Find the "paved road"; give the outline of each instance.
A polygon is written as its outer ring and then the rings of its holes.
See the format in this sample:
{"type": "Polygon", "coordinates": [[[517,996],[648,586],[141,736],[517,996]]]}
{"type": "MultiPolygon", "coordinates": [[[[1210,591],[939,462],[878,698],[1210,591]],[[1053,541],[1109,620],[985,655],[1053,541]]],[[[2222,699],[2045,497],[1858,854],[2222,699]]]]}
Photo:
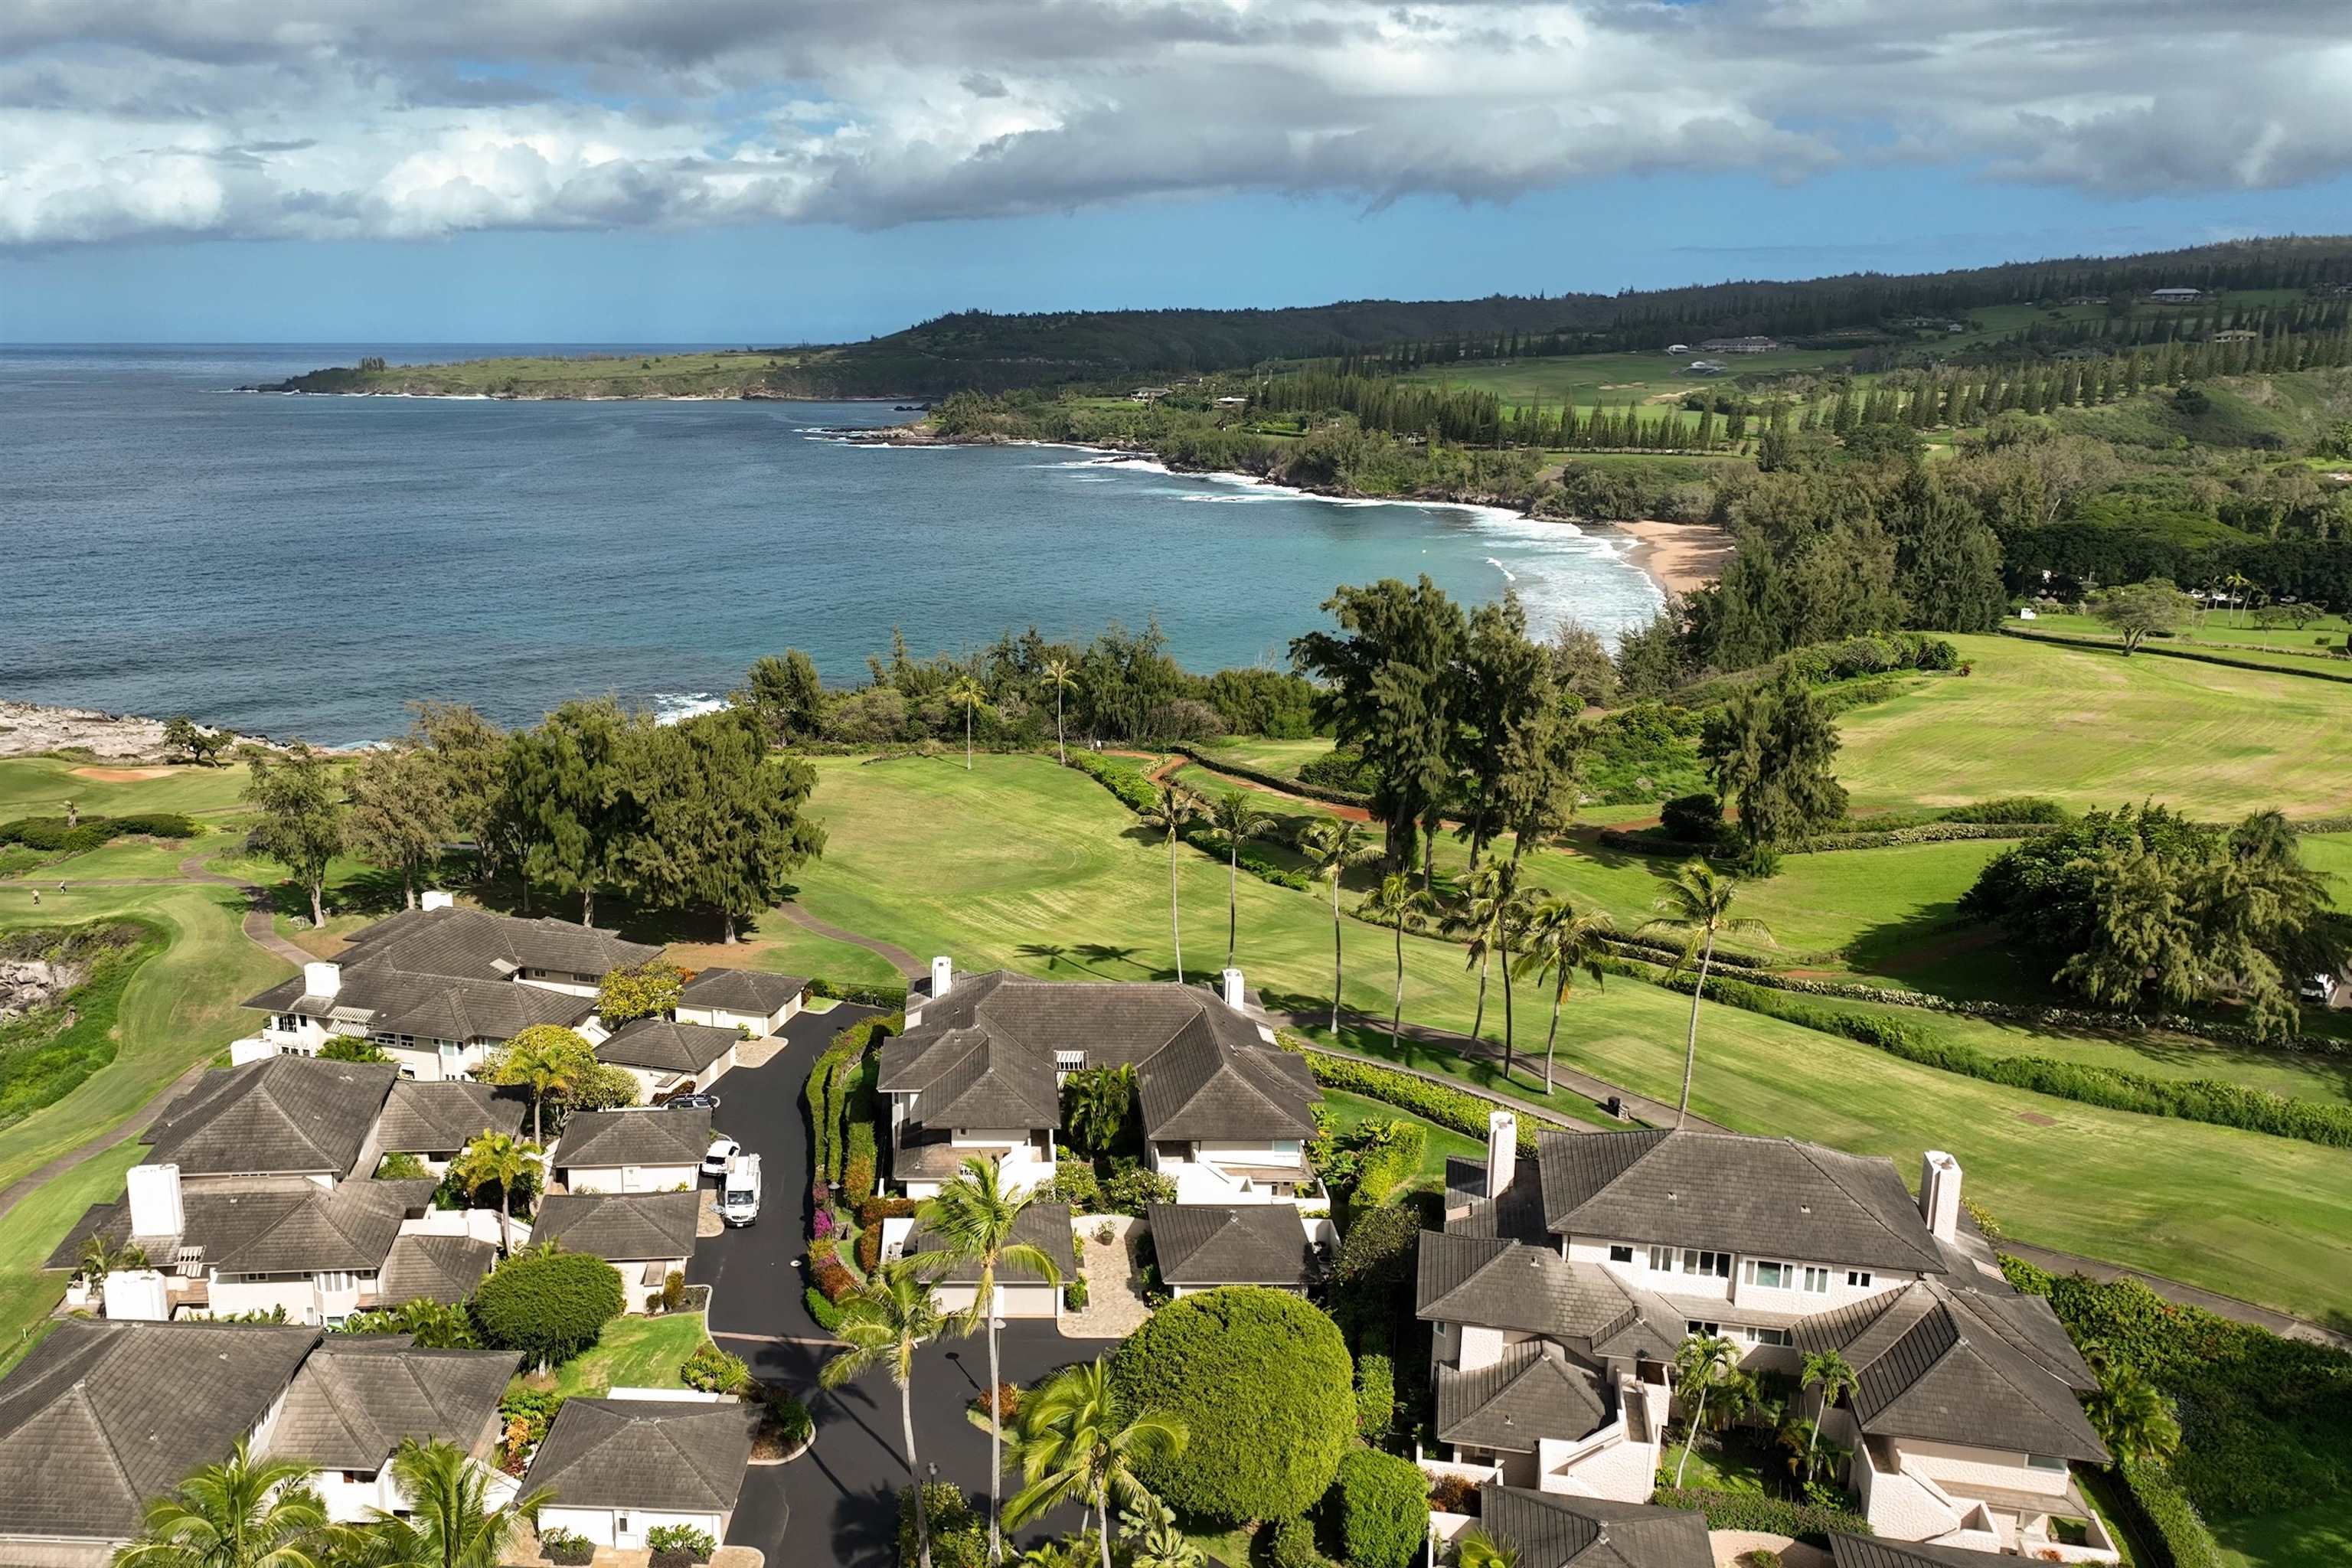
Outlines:
{"type": "Polygon", "coordinates": [[[871,951],[893,964],[908,983],[927,978],[929,967],[904,947],[845,929],[821,920],[797,902],[788,901],[776,906],[777,911],[793,923],[820,935],[871,951]]]}
{"type": "MultiPolygon", "coordinates": [[[[751,1468],[728,1539],[765,1552],[770,1563],[825,1561],[855,1568],[894,1562],[897,1490],[907,1483],[898,1389],[879,1372],[833,1394],[816,1390],[817,1370],[835,1347],[806,1311],[801,1256],[808,1215],[808,1130],[801,1094],[810,1065],[836,1031],[875,1009],[843,1005],[824,1015],[803,1016],[787,1026],[788,1045],[761,1068],[731,1071],[718,1085],[723,1101],[715,1124],[761,1157],[767,1196],[759,1223],[701,1241],[688,1273],[693,1282],[711,1285],[710,1328],[721,1346],[744,1358],[758,1376],[801,1391],[817,1418],[818,1437],[813,1451],[788,1465],[751,1468]]],[[[987,1381],[985,1341],[974,1338],[929,1347],[920,1355],[912,1384],[919,1457],[945,1479],[985,1495],[988,1436],[969,1422],[965,1407],[987,1381]]],[[[1116,1342],[1065,1339],[1051,1323],[1015,1321],[1000,1335],[1003,1374],[1024,1384],[1116,1342]]],[[[1024,1539],[1076,1528],[1072,1514],[1050,1517],[1024,1539]]]]}

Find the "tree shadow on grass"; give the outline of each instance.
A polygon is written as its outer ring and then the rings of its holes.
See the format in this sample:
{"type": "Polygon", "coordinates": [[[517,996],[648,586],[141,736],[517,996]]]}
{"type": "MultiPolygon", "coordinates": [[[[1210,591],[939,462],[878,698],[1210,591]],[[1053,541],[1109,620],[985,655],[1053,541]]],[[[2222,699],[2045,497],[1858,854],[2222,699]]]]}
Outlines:
{"type": "Polygon", "coordinates": [[[1990,1001],[2053,1005],[2067,1004],[2014,941],[1994,925],[1963,919],[1954,900],[1923,906],[1906,917],[1862,928],[1843,950],[1846,965],[1864,983],[1876,979],[1962,1001],[1990,1001]]]}

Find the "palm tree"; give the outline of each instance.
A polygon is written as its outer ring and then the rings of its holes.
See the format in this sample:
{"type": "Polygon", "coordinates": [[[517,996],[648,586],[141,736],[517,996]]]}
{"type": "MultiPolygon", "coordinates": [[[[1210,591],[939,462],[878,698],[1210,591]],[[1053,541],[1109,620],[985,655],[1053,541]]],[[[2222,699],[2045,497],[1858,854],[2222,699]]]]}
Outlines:
{"type": "Polygon", "coordinates": [[[93,1289],[100,1287],[109,1274],[115,1271],[142,1269],[150,1266],[144,1248],[127,1241],[117,1247],[102,1234],[94,1234],[86,1238],[78,1258],[77,1269],[93,1289]]]}
{"type": "Polygon", "coordinates": [[[1111,1568],[1110,1500],[1129,1500],[1146,1491],[1133,1468],[1138,1464],[1181,1454],[1188,1434],[1180,1419],[1157,1412],[1146,1412],[1122,1421],[1109,1382],[1107,1361],[1099,1356],[1095,1362],[1064,1369],[1024,1408],[1017,1455],[1026,1485],[1005,1508],[1006,1523],[1015,1526],[1063,1502],[1076,1500],[1095,1512],[1103,1568],[1111,1568]]]}
{"type": "Polygon", "coordinates": [[[972,770],[972,726],[977,708],[985,702],[985,693],[975,679],[968,674],[957,678],[945,691],[948,700],[964,710],[966,719],[967,772],[972,770]]]}
{"type": "Polygon", "coordinates": [[[1503,960],[1506,1029],[1504,1077],[1511,1078],[1515,1058],[1509,984],[1510,947],[1528,912],[1517,884],[1521,865],[1516,860],[1493,860],[1468,879],[1467,897],[1447,924],[1455,934],[1467,936],[1467,967],[1476,966],[1479,976],[1478,1000],[1471,1035],[1475,1039],[1482,1029],[1491,962],[1498,955],[1503,960]]]}
{"type": "Polygon", "coordinates": [[[584,1084],[586,1064],[593,1058],[583,1050],[585,1041],[568,1028],[535,1026],[523,1029],[509,1044],[499,1078],[527,1087],[532,1098],[532,1141],[543,1143],[541,1108],[546,1097],[574,1095],[584,1084]]]}
{"type": "Polygon", "coordinates": [[[1234,967],[1237,935],[1237,871],[1239,842],[1264,833],[1271,821],[1265,813],[1257,807],[1245,791],[1231,790],[1223,792],[1210,806],[1207,819],[1227,844],[1229,855],[1229,932],[1226,968],[1234,967]]]}
{"type": "Polygon", "coordinates": [[[1181,944],[1181,922],[1178,905],[1178,875],[1177,841],[1181,829],[1194,818],[1198,806],[1198,799],[1188,791],[1171,782],[1162,780],[1153,804],[1139,815],[1147,826],[1164,829],[1170,855],[1171,935],[1174,946],[1176,975],[1180,985],[1185,983],[1181,944]]]}
{"type": "Polygon", "coordinates": [[[1455,1538],[1455,1561],[1459,1568],[1518,1568],[1519,1552],[1516,1543],[1498,1540],[1475,1525],[1463,1530],[1455,1538]]]}
{"type": "Polygon", "coordinates": [[[2177,1448],[2182,1434],[2164,1395],[2134,1367],[2112,1363],[2098,1365],[2099,1390],[2086,1400],[2087,1415],[2109,1450],[2120,1458],[2133,1461],[2167,1460],[2177,1448]]]}
{"type": "MultiPolygon", "coordinates": [[[[1003,1190],[995,1163],[975,1157],[965,1160],[959,1174],[917,1209],[917,1221],[939,1242],[941,1258],[975,1264],[979,1271],[971,1306],[955,1322],[956,1332],[967,1334],[985,1326],[989,1361],[989,1386],[992,1392],[1000,1385],[998,1321],[994,1311],[996,1278],[1000,1267],[1022,1269],[1055,1288],[1061,1283],[1061,1267],[1045,1249],[1014,1238],[1023,1215],[1035,1195],[1034,1189],[1015,1197],[1003,1190]]],[[[990,1489],[990,1555],[992,1562],[1002,1557],[1000,1495],[1002,1415],[992,1394],[988,1401],[991,1444],[990,1489]]]]}
{"type": "Polygon", "coordinates": [[[824,1389],[834,1390],[877,1367],[887,1368],[900,1394],[903,1440],[908,1468],[915,1482],[919,1568],[932,1568],[927,1507],[916,1447],[910,1387],[916,1350],[937,1337],[948,1327],[933,1289],[912,1260],[903,1259],[882,1268],[877,1277],[845,1297],[837,1335],[847,1346],[822,1366],[818,1381],[824,1389]]]}
{"type": "Polygon", "coordinates": [[[1069,660],[1056,657],[1046,660],[1042,667],[1042,680],[1055,691],[1056,701],[1056,727],[1057,754],[1061,763],[1066,767],[1066,752],[1064,735],[1064,696],[1076,686],[1075,668],[1069,660]]]}
{"type": "Polygon", "coordinates": [[[1686,1122],[1696,1057],[1696,1041],[1700,1005],[1716,941],[1724,932],[1751,933],[1768,943],[1772,940],[1769,929],[1757,919],[1731,915],[1736,891],[1734,879],[1717,873],[1705,860],[1694,858],[1670,878],[1666,893],[1656,903],[1660,917],[1645,923],[1637,934],[1665,934],[1680,939],[1684,948],[1668,975],[1680,973],[1696,955],[1698,963],[1689,1019],[1685,1071],[1675,1128],[1679,1129],[1686,1122]]]}
{"type": "Polygon", "coordinates": [[[1677,1390],[1686,1397],[1695,1390],[1697,1395],[1696,1408],[1687,1419],[1685,1449],[1676,1468],[1675,1485],[1679,1489],[1696,1434],[1704,1420],[1708,1390],[1727,1376],[1738,1358],[1731,1342],[1718,1336],[1691,1335],[1683,1341],[1674,1358],[1677,1390]]]}
{"type": "Polygon", "coordinates": [[[545,1487],[495,1506],[488,1492],[489,1472],[454,1444],[436,1439],[422,1443],[412,1437],[402,1444],[393,1461],[394,1477],[410,1511],[399,1515],[373,1510],[362,1548],[351,1559],[352,1568],[497,1568],[507,1560],[524,1525],[533,1524],[554,1494],[545,1487]]]}
{"type": "Polygon", "coordinates": [[[1805,1471],[1809,1481],[1813,1474],[1815,1448],[1819,1439],[1819,1427],[1839,1398],[1858,1389],[1858,1374],[1835,1348],[1804,1354],[1800,1386],[1820,1388],[1820,1411],[1811,1423],[1806,1448],[1805,1471]]]}
{"type": "Polygon", "coordinates": [[[512,1252],[511,1198],[515,1186],[536,1170],[542,1148],[503,1132],[486,1130],[468,1143],[449,1167],[449,1175],[473,1197],[482,1187],[496,1184],[500,1191],[501,1251],[509,1254],[512,1252]]]}
{"type": "Polygon", "coordinates": [[[1615,931],[1613,921],[1604,910],[1579,913],[1568,897],[1553,897],[1538,901],[1527,914],[1528,948],[1519,960],[1521,973],[1552,978],[1551,1013],[1544,1057],[1544,1092],[1549,1096],[1554,1089],[1553,1066],[1557,1032],[1564,1001],[1570,994],[1575,972],[1582,970],[1598,987],[1603,981],[1602,961],[1608,952],[1603,939],[1615,931]]]}
{"type": "Polygon", "coordinates": [[[1329,881],[1335,963],[1329,1027],[1337,1034],[1343,981],[1342,922],[1339,899],[1342,876],[1349,868],[1368,862],[1379,853],[1360,823],[1349,818],[1322,817],[1308,826],[1301,834],[1297,845],[1308,859],[1311,873],[1329,881]]]}
{"type": "Polygon", "coordinates": [[[254,1461],[247,1437],[238,1438],[227,1461],[196,1469],[170,1493],[148,1503],[141,1534],[115,1552],[115,1568],[323,1568],[341,1543],[312,1484],[317,1469],[290,1460],[254,1461]]]}
{"type": "Polygon", "coordinates": [[[1433,900],[1427,891],[1414,885],[1408,871],[1388,872],[1373,893],[1365,900],[1360,910],[1375,920],[1393,924],[1395,951],[1395,993],[1391,1031],[1392,1040],[1400,1038],[1404,975],[1402,940],[1405,925],[1412,917],[1433,908],[1433,900]]]}

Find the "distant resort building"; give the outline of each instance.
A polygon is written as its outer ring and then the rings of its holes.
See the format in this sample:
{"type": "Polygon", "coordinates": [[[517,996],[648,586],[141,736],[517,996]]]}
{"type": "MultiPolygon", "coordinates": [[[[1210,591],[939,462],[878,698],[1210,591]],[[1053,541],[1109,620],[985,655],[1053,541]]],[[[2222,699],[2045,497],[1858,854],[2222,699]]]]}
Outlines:
{"type": "Polygon", "coordinates": [[[2200,289],[2189,287],[2168,287],[2151,290],[2148,297],[2151,301],[2161,304],[2182,304],[2194,302],[2201,299],[2203,292],[2200,289]]]}
{"type": "Polygon", "coordinates": [[[1744,354],[1766,353],[1779,350],[1782,345],[1772,338],[1759,334],[1703,341],[1698,346],[1702,353],[1744,354]]]}

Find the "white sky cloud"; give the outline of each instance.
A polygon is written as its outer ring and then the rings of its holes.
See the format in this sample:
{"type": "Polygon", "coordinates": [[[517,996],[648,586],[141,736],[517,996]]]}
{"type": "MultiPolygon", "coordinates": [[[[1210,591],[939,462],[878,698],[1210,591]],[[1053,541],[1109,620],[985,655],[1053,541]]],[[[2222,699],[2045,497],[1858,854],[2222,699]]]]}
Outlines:
{"type": "Polygon", "coordinates": [[[2352,6],[2326,0],[1990,0],[1958,9],[1900,0],[1732,0],[1505,5],[1465,0],[16,0],[0,10],[0,245],[34,246],[173,237],[421,238],[480,228],[683,226],[764,219],[887,225],[1071,209],[1141,195],[1249,191],[1334,193],[1371,205],[1421,193],[1486,201],[1614,173],[1743,171],[1792,179],[1854,162],[1936,162],[2116,195],[2297,185],[2352,165],[2352,6]]]}

